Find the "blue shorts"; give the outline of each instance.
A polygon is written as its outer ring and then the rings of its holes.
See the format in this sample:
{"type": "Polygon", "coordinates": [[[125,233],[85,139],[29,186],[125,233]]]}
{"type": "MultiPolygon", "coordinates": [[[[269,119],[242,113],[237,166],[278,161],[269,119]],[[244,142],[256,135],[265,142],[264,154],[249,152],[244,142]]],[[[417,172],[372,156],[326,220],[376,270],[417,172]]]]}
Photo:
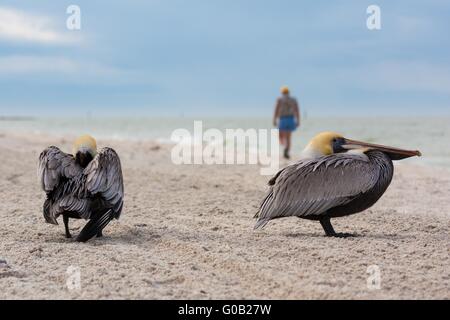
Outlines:
{"type": "Polygon", "coordinates": [[[280,131],[288,131],[290,132],[295,130],[296,128],[296,124],[295,117],[293,116],[282,116],[284,117],[280,117],[279,120],[278,127],[280,131]]]}

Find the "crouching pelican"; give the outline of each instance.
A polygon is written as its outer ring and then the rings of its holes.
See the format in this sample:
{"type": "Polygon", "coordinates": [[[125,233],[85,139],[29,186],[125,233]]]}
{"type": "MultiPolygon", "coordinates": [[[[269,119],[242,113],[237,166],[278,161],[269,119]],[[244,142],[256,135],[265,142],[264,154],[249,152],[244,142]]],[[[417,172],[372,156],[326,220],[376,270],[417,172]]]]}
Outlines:
{"type": "Polygon", "coordinates": [[[59,214],[63,216],[66,238],[71,238],[69,227],[69,218],[89,220],[75,240],[84,242],[95,236],[101,237],[103,228],[114,218],[118,219],[122,211],[124,190],[120,160],[116,152],[110,148],[104,148],[97,153],[96,140],[87,134],[78,138],[73,145],[73,155],[67,154],[54,146],[49,147],[42,152],[39,157],[38,174],[42,188],[45,192],[47,197],[43,207],[43,212],[46,222],[56,225],[59,214]]]}
{"type": "Polygon", "coordinates": [[[327,236],[344,237],[350,234],[336,233],[329,219],[357,213],[367,209],[376,203],[387,189],[392,179],[394,170],[392,160],[399,160],[414,156],[421,156],[421,152],[401,149],[346,139],[337,133],[323,132],[314,137],[306,147],[299,161],[280,170],[269,182],[270,188],[254,218],[258,218],[255,229],[265,226],[270,220],[284,217],[295,216],[320,222],[327,236]]]}

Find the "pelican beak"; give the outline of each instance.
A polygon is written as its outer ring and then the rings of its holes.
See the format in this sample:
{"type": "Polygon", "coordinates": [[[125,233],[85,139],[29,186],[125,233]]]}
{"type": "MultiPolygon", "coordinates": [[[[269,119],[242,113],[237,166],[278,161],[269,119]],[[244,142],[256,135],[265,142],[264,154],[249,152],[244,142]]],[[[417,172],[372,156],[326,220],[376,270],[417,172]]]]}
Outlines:
{"type": "Polygon", "coordinates": [[[345,143],[341,147],[348,150],[357,149],[361,149],[378,150],[385,153],[389,155],[392,160],[399,160],[415,156],[422,156],[421,152],[417,150],[408,150],[370,143],[353,140],[348,139],[344,139],[345,143]]]}

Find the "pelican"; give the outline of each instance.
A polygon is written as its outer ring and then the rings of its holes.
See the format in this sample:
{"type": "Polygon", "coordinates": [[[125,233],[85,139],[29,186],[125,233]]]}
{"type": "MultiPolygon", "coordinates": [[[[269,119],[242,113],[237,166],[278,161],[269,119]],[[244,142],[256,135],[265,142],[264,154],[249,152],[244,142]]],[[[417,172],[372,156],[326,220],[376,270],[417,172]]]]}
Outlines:
{"type": "Polygon", "coordinates": [[[120,160],[116,152],[112,149],[107,147],[97,152],[97,144],[94,138],[88,135],[83,135],[74,142],[72,155],[63,152],[55,146],[48,147],[39,155],[38,174],[42,188],[46,194],[46,198],[43,208],[43,214],[47,223],[58,224],[57,219],[62,214],[65,227],[65,238],[71,238],[69,227],[69,218],[90,220],[77,236],[76,241],[84,242],[95,236],[100,237],[105,226],[114,218],[119,219],[122,210],[124,190],[120,160]]]}
{"type": "Polygon", "coordinates": [[[352,235],[345,233],[336,233],[329,219],[350,215],[366,210],[377,202],[391,183],[394,169],[392,160],[399,160],[415,156],[422,156],[419,151],[406,150],[347,139],[339,134],[331,132],[323,132],[314,137],[305,148],[299,161],[286,167],[278,172],[269,182],[269,190],[255,216],[257,220],[255,229],[264,227],[270,220],[284,217],[295,216],[300,218],[319,221],[325,232],[326,236],[344,237],[352,235]]]}

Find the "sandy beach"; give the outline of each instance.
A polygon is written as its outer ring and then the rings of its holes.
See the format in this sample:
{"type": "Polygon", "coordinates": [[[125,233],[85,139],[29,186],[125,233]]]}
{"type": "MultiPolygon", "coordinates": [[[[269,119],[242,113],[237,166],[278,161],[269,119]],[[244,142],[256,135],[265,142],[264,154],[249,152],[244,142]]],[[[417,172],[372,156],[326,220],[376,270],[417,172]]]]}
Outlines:
{"type": "MultiPolygon", "coordinates": [[[[48,145],[56,145],[65,151],[71,150],[72,137],[24,136],[5,134],[0,135],[0,277],[0,299],[298,299],[450,299],[450,171],[443,169],[401,163],[397,165],[393,182],[387,192],[375,206],[363,213],[334,220],[336,231],[356,233],[356,238],[325,238],[320,223],[292,218],[273,221],[263,230],[253,232],[253,216],[264,194],[269,177],[260,176],[258,166],[174,166],[170,160],[170,146],[152,142],[98,141],[99,146],[112,146],[121,156],[125,185],[125,204],[121,220],[110,223],[104,232],[105,237],[82,244],[64,237],[64,227],[46,224],[42,215],[42,206],[45,196],[37,182],[36,167],[39,153],[48,145]],[[372,265],[380,267],[381,289],[370,289],[367,285],[367,268],[372,265]],[[81,288],[70,290],[66,283],[70,266],[80,269],[81,288]]],[[[85,221],[71,221],[72,234],[77,234],[85,221]]]]}

